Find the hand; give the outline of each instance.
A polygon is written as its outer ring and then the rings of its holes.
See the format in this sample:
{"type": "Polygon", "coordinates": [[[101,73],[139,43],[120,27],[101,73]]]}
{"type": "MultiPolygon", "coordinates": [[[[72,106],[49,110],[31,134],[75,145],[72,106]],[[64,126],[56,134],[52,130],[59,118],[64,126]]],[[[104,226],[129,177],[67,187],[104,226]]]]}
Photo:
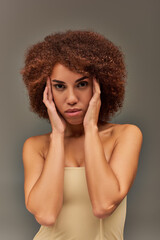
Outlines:
{"type": "Polygon", "coordinates": [[[99,114],[100,109],[101,105],[100,93],[101,93],[100,89],[100,85],[99,84],[95,78],[93,78],[93,95],[89,103],[89,105],[83,121],[83,125],[85,129],[86,128],[91,125],[93,126],[97,126],[97,125],[99,114]]]}
{"type": "Polygon", "coordinates": [[[47,83],[45,89],[43,93],[43,103],[46,105],[50,121],[52,127],[52,131],[55,131],[60,133],[64,133],[66,127],[66,123],[64,119],[61,117],[59,113],[57,113],[56,107],[53,101],[53,95],[51,89],[51,85],[49,77],[47,79],[47,83]]]}

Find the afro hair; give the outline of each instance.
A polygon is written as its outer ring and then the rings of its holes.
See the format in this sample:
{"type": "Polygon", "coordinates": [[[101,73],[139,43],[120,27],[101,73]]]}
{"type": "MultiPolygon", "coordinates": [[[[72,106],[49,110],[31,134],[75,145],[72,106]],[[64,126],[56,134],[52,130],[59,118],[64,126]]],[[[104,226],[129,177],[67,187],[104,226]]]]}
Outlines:
{"type": "Polygon", "coordinates": [[[21,71],[25,85],[28,91],[30,104],[30,110],[38,114],[40,118],[44,118],[49,120],[47,109],[43,101],[43,92],[46,85],[47,77],[51,75],[53,68],[56,63],[60,63],[76,73],[87,74],[91,77],[95,77],[99,81],[101,92],[101,105],[98,122],[102,124],[107,123],[116,112],[122,107],[125,93],[126,75],[126,70],[124,60],[124,55],[119,46],[118,47],[105,37],[103,35],[93,31],[87,30],[68,30],[65,32],[59,32],[46,36],[43,41],[37,43],[31,46],[26,50],[25,57],[25,63],[23,68],[21,71]]]}

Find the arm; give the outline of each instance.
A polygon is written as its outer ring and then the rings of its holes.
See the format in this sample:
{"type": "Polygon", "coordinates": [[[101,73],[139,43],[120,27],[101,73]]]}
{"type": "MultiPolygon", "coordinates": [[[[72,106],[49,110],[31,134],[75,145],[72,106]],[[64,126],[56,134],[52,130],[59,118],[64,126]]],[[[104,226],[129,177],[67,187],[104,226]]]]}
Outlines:
{"type": "Polygon", "coordinates": [[[36,219],[40,224],[48,226],[54,224],[56,218],[59,213],[62,206],[63,200],[63,194],[64,172],[64,138],[63,134],[55,133],[50,134],[50,143],[49,147],[48,154],[44,162],[44,158],[42,166],[42,159],[35,149],[35,145],[32,138],[26,139],[28,140],[24,143],[23,152],[23,159],[25,174],[25,200],[27,209],[34,215],[36,219]]]}
{"type": "Polygon", "coordinates": [[[85,136],[85,154],[86,176],[90,198],[92,203],[93,211],[96,216],[101,218],[107,216],[111,215],[112,213],[127,194],[132,185],[137,172],[138,162],[142,141],[142,134],[140,130],[137,126],[128,124],[124,126],[123,130],[118,138],[114,149],[109,164],[106,160],[102,144],[99,136],[97,127],[93,127],[86,129],[85,136]]]}

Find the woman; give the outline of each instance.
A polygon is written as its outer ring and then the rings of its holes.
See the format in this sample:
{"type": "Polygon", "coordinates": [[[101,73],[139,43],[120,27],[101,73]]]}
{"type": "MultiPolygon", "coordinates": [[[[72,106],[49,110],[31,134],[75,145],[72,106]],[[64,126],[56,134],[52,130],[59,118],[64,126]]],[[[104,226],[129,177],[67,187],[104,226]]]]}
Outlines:
{"type": "Polygon", "coordinates": [[[23,160],[25,177],[24,186],[26,208],[30,211],[41,226],[33,240],[69,240],[73,239],[86,240],[119,240],[123,239],[123,233],[126,215],[126,207],[127,195],[135,179],[142,142],[142,131],[134,124],[120,124],[108,123],[109,119],[121,108],[124,99],[126,72],[123,54],[120,49],[102,35],[92,31],[68,31],[48,35],[43,41],[36,44],[29,48],[26,53],[25,65],[22,71],[23,79],[29,94],[31,110],[49,121],[51,125],[51,132],[43,135],[30,137],[24,142],[23,151],[23,160]]]}

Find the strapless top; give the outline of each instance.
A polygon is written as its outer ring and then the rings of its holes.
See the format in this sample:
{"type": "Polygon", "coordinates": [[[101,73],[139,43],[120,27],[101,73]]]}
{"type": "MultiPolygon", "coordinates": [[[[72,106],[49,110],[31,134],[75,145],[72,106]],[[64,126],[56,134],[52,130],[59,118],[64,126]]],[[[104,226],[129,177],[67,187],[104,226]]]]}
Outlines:
{"type": "Polygon", "coordinates": [[[38,232],[34,237],[33,240],[123,240],[123,233],[125,224],[126,214],[127,200],[127,196],[123,199],[119,205],[110,216],[103,218],[99,218],[94,215],[93,212],[87,186],[87,182],[85,172],[85,167],[64,167],[64,186],[63,205],[59,214],[53,226],[45,226],[41,225],[38,232]]]}

